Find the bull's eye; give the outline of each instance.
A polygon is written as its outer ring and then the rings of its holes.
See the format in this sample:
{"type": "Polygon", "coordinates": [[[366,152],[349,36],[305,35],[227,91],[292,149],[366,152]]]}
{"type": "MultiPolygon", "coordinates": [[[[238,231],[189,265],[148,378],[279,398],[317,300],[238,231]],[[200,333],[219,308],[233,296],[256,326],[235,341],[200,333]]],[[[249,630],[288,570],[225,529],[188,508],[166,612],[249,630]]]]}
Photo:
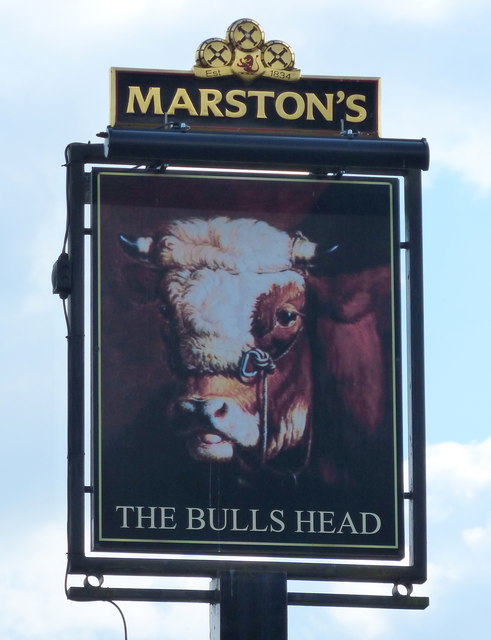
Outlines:
{"type": "Polygon", "coordinates": [[[299,313],[295,311],[286,309],[278,309],[276,312],[276,316],[277,324],[283,327],[289,327],[293,325],[296,321],[299,315],[299,313]]]}

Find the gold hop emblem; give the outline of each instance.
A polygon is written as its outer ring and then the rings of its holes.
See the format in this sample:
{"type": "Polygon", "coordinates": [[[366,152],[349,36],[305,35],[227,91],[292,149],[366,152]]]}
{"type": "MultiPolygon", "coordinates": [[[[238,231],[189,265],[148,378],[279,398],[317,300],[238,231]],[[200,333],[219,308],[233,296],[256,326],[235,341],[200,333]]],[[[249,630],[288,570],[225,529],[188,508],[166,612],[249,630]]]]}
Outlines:
{"type": "Polygon", "coordinates": [[[234,55],[232,46],[225,39],[211,38],[204,41],[196,53],[196,62],[201,66],[211,68],[225,66],[231,64],[234,55]]]}
{"type": "Polygon", "coordinates": [[[227,31],[227,39],[233,47],[239,49],[244,52],[250,52],[260,49],[264,43],[264,32],[261,26],[256,21],[248,19],[239,19],[230,26],[227,31]]]}
{"type": "Polygon", "coordinates": [[[265,66],[272,69],[287,70],[293,69],[295,59],[293,50],[289,45],[279,40],[273,40],[275,41],[270,41],[264,45],[263,52],[263,58],[265,66]]]}
{"type": "Polygon", "coordinates": [[[264,32],[259,23],[251,19],[239,19],[232,23],[227,30],[226,39],[212,38],[205,40],[200,46],[196,53],[196,64],[193,69],[194,75],[204,78],[212,78],[235,75],[248,83],[263,75],[270,78],[288,81],[294,81],[300,79],[300,70],[294,68],[295,57],[292,48],[282,40],[273,40],[266,42],[264,32]]]}

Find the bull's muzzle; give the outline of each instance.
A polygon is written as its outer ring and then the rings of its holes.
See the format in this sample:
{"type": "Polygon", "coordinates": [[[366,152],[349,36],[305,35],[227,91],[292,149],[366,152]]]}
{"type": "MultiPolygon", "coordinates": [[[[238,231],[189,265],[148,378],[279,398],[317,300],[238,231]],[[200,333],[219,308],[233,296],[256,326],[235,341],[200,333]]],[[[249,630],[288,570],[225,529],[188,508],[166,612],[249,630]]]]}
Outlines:
{"type": "Polygon", "coordinates": [[[193,376],[188,382],[186,390],[177,403],[181,431],[186,437],[189,452],[194,459],[213,461],[229,461],[235,457],[238,450],[255,448],[259,440],[259,417],[257,409],[255,384],[251,388],[235,379],[220,375],[193,376]]]}

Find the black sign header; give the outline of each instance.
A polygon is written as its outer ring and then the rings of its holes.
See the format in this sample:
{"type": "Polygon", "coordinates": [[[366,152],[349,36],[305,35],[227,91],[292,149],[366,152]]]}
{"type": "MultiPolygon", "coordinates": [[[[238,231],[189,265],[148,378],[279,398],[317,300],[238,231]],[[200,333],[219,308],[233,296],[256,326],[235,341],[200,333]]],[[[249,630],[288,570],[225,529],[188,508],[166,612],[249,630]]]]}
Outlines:
{"type": "Polygon", "coordinates": [[[358,135],[375,137],[379,136],[379,78],[347,78],[303,76],[294,83],[281,76],[289,73],[281,70],[271,70],[276,76],[256,78],[253,84],[247,84],[233,76],[222,77],[215,68],[203,69],[205,77],[198,77],[188,72],[112,68],[111,73],[111,126],[119,128],[161,129],[190,128],[194,131],[277,133],[309,135],[337,135],[350,130],[358,135]]]}

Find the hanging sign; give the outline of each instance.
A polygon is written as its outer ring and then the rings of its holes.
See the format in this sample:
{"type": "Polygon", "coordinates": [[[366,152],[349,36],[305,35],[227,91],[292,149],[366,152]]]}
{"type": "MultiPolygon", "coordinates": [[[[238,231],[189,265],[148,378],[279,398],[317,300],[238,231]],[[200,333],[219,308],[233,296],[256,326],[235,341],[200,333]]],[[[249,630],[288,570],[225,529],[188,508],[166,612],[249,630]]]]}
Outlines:
{"type": "Polygon", "coordinates": [[[300,69],[296,68],[294,52],[288,44],[280,40],[267,40],[261,26],[254,20],[242,19],[234,22],[228,29],[225,38],[210,38],[201,43],[196,53],[196,63],[191,72],[112,68],[111,73],[111,106],[110,125],[114,127],[152,129],[187,128],[198,131],[262,132],[295,135],[337,135],[350,131],[356,135],[377,137],[379,133],[379,79],[302,76],[300,69]]]}
{"type": "Polygon", "coordinates": [[[402,558],[404,546],[400,400],[398,282],[398,180],[393,178],[331,178],[186,172],[153,173],[135,170],[94,169],[94,369],[94,550],[127,551],[367,558],[402,558]]]}

